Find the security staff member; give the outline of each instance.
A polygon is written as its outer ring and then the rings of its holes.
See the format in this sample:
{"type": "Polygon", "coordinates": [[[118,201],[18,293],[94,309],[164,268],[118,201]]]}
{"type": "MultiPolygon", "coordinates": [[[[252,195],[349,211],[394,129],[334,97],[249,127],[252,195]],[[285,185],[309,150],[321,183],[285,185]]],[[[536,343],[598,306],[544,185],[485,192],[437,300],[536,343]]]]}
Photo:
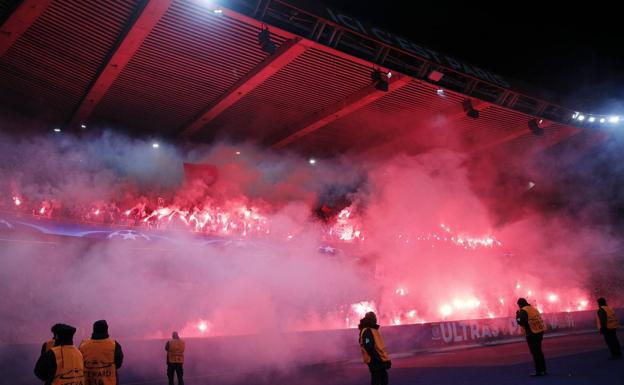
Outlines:
{"type": "Polygon", "coordinates": [[[63,325],[57,323],[51,327],[51,331],[53,335],[53,338],[48,340],[47,341],[43,343],[41,350],[41,355],[43,355],[53,347],[54,347],[57,337],[57,329],[63,325]]]}
{"type": "Polygon", "coordinates": [[[110,338],[108,332],[108,325],[106,320],[99,320],[93,323],[93,331],[91,339],[87,339],[82,342],[79,347],[84,359],[85,381],[85,385],[114,385],[118,384],[117,370],[122,366],[123,360],[123,353],[121,347],[118,342],[110,338]]]}
{"type": "Polygon", "coordinates": [[[371,376],[371,385],[388,385],[388,375],[387,370],[391,368],[391,360],[385,348],[384,342],[379,331],[379,327],[376,316],[374,312],[367,312],[358,326],[360,331],[359,336],[359,343],[364,363],[368,365],[371,376]]]}
{"type": "Polygon", "coordinates": [[[519,298],[517,303],[520,308],[516,314],[516,321],[524,330],[528,346],[533,358],[535,369],[535,373],[531,374],[531,376],[542,376],[547,375],[545,360],[542,350],[542,343],[544,332],[546,329],[544,322],[538,310],[528,304],[527,300],[524,298],[519,298]]]}
{"type": "Polygon", "coordinates": [[[172,339],[167,342],[164,349],[167,351],[167,374],[169,385],[174,385],[174,373],[176,374],[179,385],[184,385],[183,376],[184,353],[185,349],[185,342],[181,339],[175,330],[172,334],[172,339]]]}
{"type": "Polygon", "coordinates": [[[47,385],[84,385],[83,362],[83,358],[80,352],[73,344],[73,339],[76,329],[68,325],[61,325],[56,329],[57,337],[55,346],[39,357],[34,370],[35,375],[47,385]]]}
{"type": "Polygon", "coordinates": [[[622,359],[622,353],[620,344],[616,334],[616,331],[619,326],[619,321],[614,311],[609,307],[607,305],[606,299],[601,297],[597,301],[599,308],[597,312],[597,325],[600,332],[603,336],[611,354],[611,359],[622,359]]]}

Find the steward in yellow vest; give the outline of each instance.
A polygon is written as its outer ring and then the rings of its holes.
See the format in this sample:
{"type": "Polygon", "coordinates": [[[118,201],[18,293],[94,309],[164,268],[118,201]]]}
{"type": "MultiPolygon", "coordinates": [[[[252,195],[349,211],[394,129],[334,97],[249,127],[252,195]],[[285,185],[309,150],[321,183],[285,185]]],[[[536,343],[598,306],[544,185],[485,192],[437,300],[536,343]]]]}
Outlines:
{"type": "Polygon", "coordinates": [[[368,312],[358,325],[359,331],[359,343],[364,363],[368,365],[371,376],[371,385],[388,385],[388,375],[387,370],[391,368],[391,360],[386,350],[383,339],[379,331],[379,327],[376,316],[374,312],[368,312]]]}
{"type": "Polygon", "coordinates": [[[117,370],[122,366],[123,360],[123,353],[120,345],[115,340],[110,338],[108,332],[108,325],[106,320],[98,320],[93,325],[93,331],[91,339],[86,339],[81,343],[79,348],[84,358],[85,380],[85,385],[117,385],[118,381],[117,370]]]}
{"type": "Polygon", "coordinates": [[[523,329],[526,335],[526,339],[535,365],[535,373],[531,374],[531,376],[542,376],[547,375],[545,360],[542,350],[542,345],[543,335],[546,328],[545,324],[538,310],[531,306],[529,304],[525,298],[519,298],[517,302],[520,309],[516,314],[516,321],[523,329]]]}
{"type": "Polygon", "coordinates": [[[180,339],[178,334],[175,330],[172,334],[172,339],[167,342],[164,349],[167,351],[167,374],[169,385],[173,385],[174,373],[176,374],[179,385],[184,385],[183,376],[183,370],[184,358],[185,344],[184,340],[180,339]]]}
{"type": "Polygon", "coordinates": [[[62,324],[56,328],[57,337],[54,346],[39,358],[34,369],[35,375],[47,385],[84,385],[83,360],[82,354],[73,344],[73,339],[76,329],[71,326],[62,324]]]}
{"type": "Polygon", "coordinates": [[[616,332],[619,327],[619,319],[615,313],[607,304],[606,299],[601,297],[597,300],[599,307],[597,314],[597,325],[601,334],[603,334],[606,343],[611,353],[611,359],[622,359],[622,354],[621,348],[616,332]]]}
{"type": "Polygon", "coordinates": [[[51,331],[53,335],[53,338],[43,343],[41,350],[41,355],[43,355],[53,347],[54,347],[56,339],[57,339],[57,329],[63,325],[57,323],[51,327],[51,331]]]}

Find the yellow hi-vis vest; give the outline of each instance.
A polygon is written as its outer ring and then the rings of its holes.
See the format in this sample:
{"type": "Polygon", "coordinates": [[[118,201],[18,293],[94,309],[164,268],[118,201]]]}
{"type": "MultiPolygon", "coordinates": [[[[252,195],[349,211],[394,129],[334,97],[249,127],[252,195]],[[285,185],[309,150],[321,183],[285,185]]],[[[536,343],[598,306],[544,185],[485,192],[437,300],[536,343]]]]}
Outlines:
{"type": "Polygon", "coordinates": [[[46,352],[52,349],[53,346],[54,348],[55,340],[53,339],[49,339],[51,340],[46,341],[46,352]]]}
{"type": "Polygon", "coordinates": [[[529,305],[522,308],[528,315],[528,322],[531,332],[536,333],[540,333],[545,331],[546,329],[544,322],[538,310],[529,305]]]}
{"type": "Polygon", "coordinates": [[[81,343],[79,348],[84,360],[84,367],[85,385],[117,385],[116,369],[114,359],[116,341],[110,338],[100,340],[90,339],[85,340],[81,343]]]}
{"type": "Polygon", "coordinates": [[[367,352],[364,347],[363,335],[366,329],[370,329],[372,333],[375,345],[375,349],[383,362],[390,361],[390,358],[388,354],[385,349],[385,345],[382,337],[378,330],[373,328],[365,328],[360,331],[359,343],[364,363],[368,364],[371,362],[371,358],[367,352]]]}
{"type": "Polygon", "coordinates": [[[84,376],[83,369],[83,357],[79,350],[74,345],[64,345],[60,346],[56,346],[51,349],[55,356],[56,362],[56,373],[50,385],[83,385],[84,376]]]}
{"type": "MultiPolygon", "coordinates": [[[[611,329],[613,330],[619,328],[619,320],[615,313],[610,307],[606,306],[601,306],[601,310],[602,309],[606,312],[607,316],[607,323],[606,327],[607,329],[611,329]]],[[[598,329],[602,329],[601,328],[600,320],[597,314],[596,316],[598,329]]]]}
{"type": "Polygon", "coordinates": [[[180,339],[172,339],[168,341],[167,360],[168,363],[175,363],[184,364],[184,358],[185,342],[180,339]]]}

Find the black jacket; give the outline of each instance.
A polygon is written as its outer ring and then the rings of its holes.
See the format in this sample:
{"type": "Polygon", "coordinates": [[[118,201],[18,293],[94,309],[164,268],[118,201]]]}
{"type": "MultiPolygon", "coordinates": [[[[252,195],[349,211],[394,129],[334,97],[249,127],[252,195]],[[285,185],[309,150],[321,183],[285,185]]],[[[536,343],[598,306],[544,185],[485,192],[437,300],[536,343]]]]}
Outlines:
{"type": "MultiPolygon", "coordinates": [[[[56,373],[57,366],[56,363],[56,358],[53,351],[49,350],[40,356],[36,363],[34,370],[36,377],[45,382],[45,385],[50,385],[53,380],[56,373]]],[[[68,339],[57,339],[55,346],[72,346],[74,341],[70,338],[68,339]]]]}
{"type": "Polygon", "coordinates": [[[597,314],[600,324],[600,333],[604,333],[604,332],[607,328],[607,321],[608,317],[606,312],[603,308],[599,308],[597,312],[597,314]]]}

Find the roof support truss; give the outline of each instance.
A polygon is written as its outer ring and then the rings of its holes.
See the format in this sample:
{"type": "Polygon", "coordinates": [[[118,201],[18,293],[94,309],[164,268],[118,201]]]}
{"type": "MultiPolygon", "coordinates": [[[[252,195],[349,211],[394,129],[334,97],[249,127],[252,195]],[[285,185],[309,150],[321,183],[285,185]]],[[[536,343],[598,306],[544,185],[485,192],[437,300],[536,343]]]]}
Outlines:
{"type": "Polygon", "coordinates": [[[274,54],[268,57],[260,63],[250,72],[238,81],[232,86],[220,97],[183,128],[181,136],[186,137],[191,136],[257,87],[306,51],[310,46],[305,40],[298,38],[285,41],[274,54]]]}
{"type": "Polygon", "coordinates": [[[69,121],[68,127],[76,127],[85,123],[97,105],[104,97],[106,93],[156,25],[170,7],[172,0],[150,0],[143,4],[143,8],[138,10],[138,15],[131,24],[120,37],[118,43],[102,66],[100,71],[92,81],[88,90],[73,114],[69,121]]]}
{"type": "Polygon", "coordinates": [[[388,92],[377,89],[374,83],[349,96],[340,102],[315,113],[304,119],[289,130],[290,134],[273,144],[272,148],[278,149],[286,146],[302,137],[311,133],[326,125],[351,113],[371,103],[393,91],[402,87],[412,81],[412,77],[402,76],[394,76],[388,83],[388,92]]]}
{"type": "Polygon", "coordinates": [[[24,0],[13,12],[0,28],[0,57],[2,57],[30,26],[32,26],[35,22],[44,12],[52,2],[52,0],[24,0]]]}

